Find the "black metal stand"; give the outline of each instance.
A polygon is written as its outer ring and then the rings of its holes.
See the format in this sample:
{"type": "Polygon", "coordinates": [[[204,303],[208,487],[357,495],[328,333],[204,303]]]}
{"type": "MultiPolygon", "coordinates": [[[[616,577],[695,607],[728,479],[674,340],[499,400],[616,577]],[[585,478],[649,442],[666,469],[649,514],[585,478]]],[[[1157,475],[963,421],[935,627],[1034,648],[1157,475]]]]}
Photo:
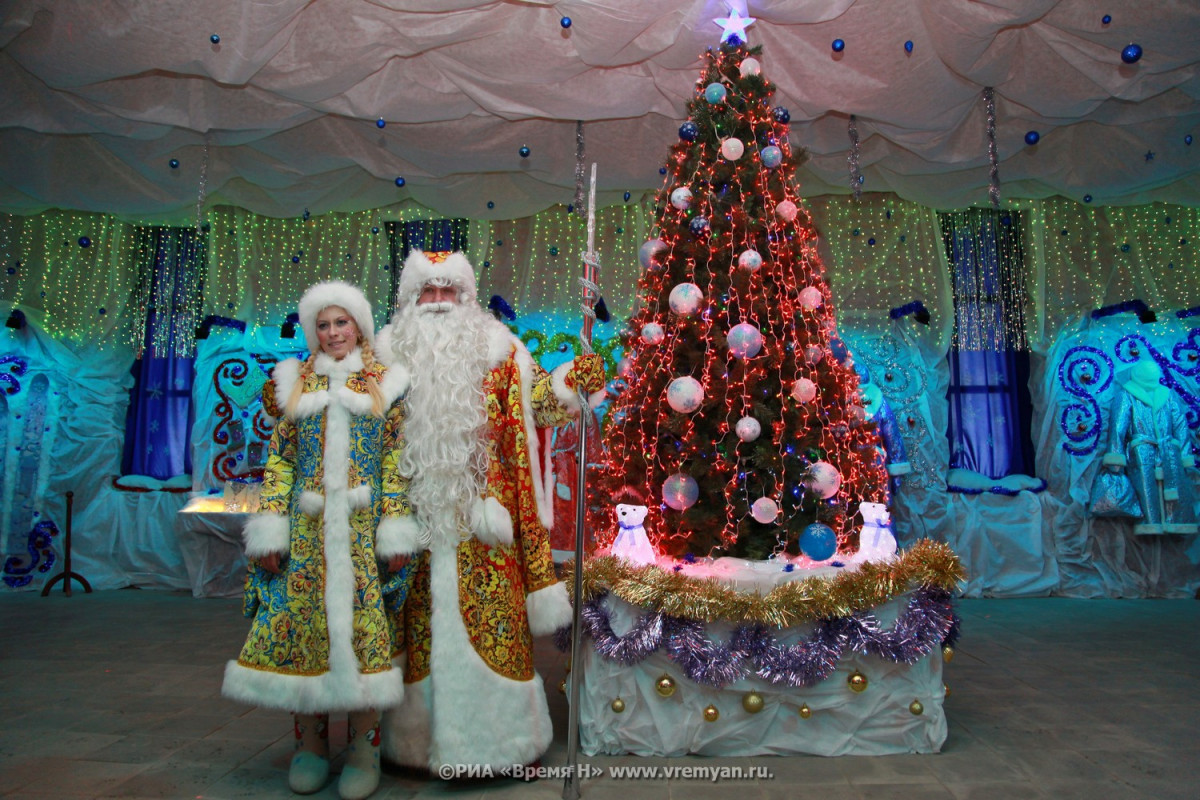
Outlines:
{"type": "Polygon", "coordinates": [[[83,587],[86,593],[91,593],[92,589],[86,579],[71,570],[73,493],[69,490],[66,494],[66,521],[64,551],[64,570],[46,583],[41,593],[41,597],[46,597],[55,583],[62,579],[63,583],[63,592],[68,597],[72,596],[70,583],[72,579],[77,580],[83,587]]]}

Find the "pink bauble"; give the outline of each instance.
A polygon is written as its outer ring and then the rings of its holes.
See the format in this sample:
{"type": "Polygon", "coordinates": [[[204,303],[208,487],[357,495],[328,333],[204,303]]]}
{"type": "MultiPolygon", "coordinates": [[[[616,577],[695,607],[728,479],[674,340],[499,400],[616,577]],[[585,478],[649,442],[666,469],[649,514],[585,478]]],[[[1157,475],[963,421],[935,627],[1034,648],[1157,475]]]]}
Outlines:
{"type": "Polygon", "coordinates": [[[743,60],[739,66],[740,73],[743,77],[752,76],[756,76],[761,74],[761,63],[756,59],[751,57],[743,60]]]}
{"type": "Polygon", "coordinates": [[[809,467],[807,484],[821,499],[827,499],[834,496],[839,490],[842,478],[838,470],[831,463],[824,461],[816,461],[809,467]]]}
{"type": "Polygon", "coordinates": [[[674,313],[685,316],[695,313],[698,309],[704,297],[703,293],[697,285],[689,282],[685,282],[675,286],[670,293],[668,300],[670,308],[674,313]]]}
{"type": "Polygon", "coordinates": [[[693,197],[691,190],[687,187],[678,187],[671,192],[670,199],[672,206],[679,210],[685,210],[690,207],[693,197]]]}
{"type": "Polygon", "coordinates": [[[759,353],[763,343],[763,337],[758,328],[748,323],[740,323],[732,328],[727,337],[729,352],[733,357],[743,359],[752,358],[759,353]]]}
{"type": "Polygon", "coordinates": [[[632,376],[633,360],[627,356],[622,358],[617,363],[616,368],[616,372],[619,377],[628,379],[632,376]]]}
{"type": "Polygon", "coordinates": [[[668,245],[661,239],[653,239],[645,242],[639,249],[639,262],[644,269],[654,269],[662,266],[657,262],[657,258],[660,254],[668,249],[668,245]]]}
{"type": "Polygon", "coordinates": [[[815,287],[810,286],[803,289],[799,294],[799,301],[802,307],[808,310],[814,310],[822,306],[823,302],[823,298],[820,290],[815,287]]]}
{"type": "Polygon", "coordinates": [[[762,497],[755,501],[751,507],[751,516],[757,521],[761,523],[769,523],[775,520],[779,512],[778,506],[773,499],[766,497],[762,497]]]}
{"type": "Polygon", "coordinates": [[[815,365],[823,359],[824,352],[820,347],[814,346],[808,346],[805,350],[805,358],[807,363],[815,365]]]}
{"type": "Polygon", "coordinates": [[[857,405],[853,405],[848,408],[847,416],[852,427],[857,427],[863,423],[866,419],[866,410],[861,406],[857,405]]]}
{"type": "Polygon", "coordinates": [[[667,389],[667,402],[672,409],[680,413],[692,413],[700,407],[704,398],[704,391],[702,385],[695,379],[689,376],[685,376],[672,380],[667,389]]]}
{"type": "Polygon", "coordinates": [[[815,383],[807,378],[801,378],[794,381],[791,391],[792,396],[801,403],[807,403],[812,401],[817,395],[817,387],[815,383]]]}
{"type": "Polygon", "coordinates": [[[676,473],[666,479],[661,490],[664,503],[674,510],[681,511],[685,510],[694,504],[698,498],[698,486],[696,482],[691,476],[681,473],[676,473]]]}
{"type": "Polygon", "coordinates": [[[776,205],[775,210],[778,216],[785,221],[790,222],[796,218],[798,211],[797,206],[791,200],[785,200],[776,205]]]}
{"type": "Polygon", "coordinates": [[[647,323],[641,330],[640,337],[644,343],[654,345],[662,342],[665,338],[665,332],[662,326],[656,323],[647,323]]]}
{"type": "Polygon", "coordinates": [[[753,249],[747,249],[740,254],[738,260],[738,267],[744,271],[752,274],[762,267],[763,260],[761,254],[757,251],[753,249]]]}
{"type": "Polygon", "coordinates": [[[761,433],[761,423],[753,417],[745,416],[738,420],[735,426],[735,433],[742,442],[751,442],[757,439],[761,433]]]}
{"type": "Polygon", "coordinates": [[[724,158],[730,161],[735,161],[741,158],[744,153],[745,147],[743,142],[735,136],[722,141],[721,151],[724,158]]]}

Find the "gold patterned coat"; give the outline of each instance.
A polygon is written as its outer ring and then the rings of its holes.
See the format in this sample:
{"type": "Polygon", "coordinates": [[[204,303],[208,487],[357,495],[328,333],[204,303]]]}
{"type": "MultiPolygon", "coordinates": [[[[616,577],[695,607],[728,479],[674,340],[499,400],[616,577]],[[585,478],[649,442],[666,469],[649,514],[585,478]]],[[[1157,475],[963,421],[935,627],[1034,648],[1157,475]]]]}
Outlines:
{"type": "Polygon", "coordinates": [[[562,425],[579,411],[576,396],[564,383],[565,368],[550,375],[536,365],[523,345],[497,322],[489,344],[490,368],[483,383],[487,415],[486,438],[489,460],[486,494],[468,516],[475,530],[432,531],[424,542],[405,501],[406,486],[396,467],[403,444],[402,427],[384,455],[384,495],[397,501],[398,514],[380,525],[403,530],[417,556],[409,598],[395,627],[403,632],[406,691],[402,706],[384,714],[383,754],[393,762],[436,770],[443,764],[489,764],[496,768],[533,761],[548,748],[552,733],[542,680],[534,670],[532,636],[547,634],[570,622],[571,610],[565,586],[555,577],[548,532],[552,519],[552,476],[541,429],[562,425]]]}
{"type": "Polygon", "coordinates": [[[402,674],[392,664],[396,637],[386,607],[385,591],[405,588],[387,575],[379,562],[397,551],[375,535],[382,507],[381,444],[400,420],[400,407],[395,401],[407,383],[402,368],[375,375],[389,408],[386,420],[373,416],[360,352],[356,350],[339,362],[319,353],[312,372],[301,378],[301,363],[292,359],[277,364],[272,377],[274,395],[280,406],[290,397],[296,382],[303,379],[303,392],[294,415],[280,417],[273,431],[261,495],[261,512],[245,527],[246,549],[250,564],[244,610],[253,622],[240,656],[227,664],[223,694],[251,704],[307,713],[389,707],[399,703],[403,694],[402,674]],[[273,552],[285,557],[279,575],[268,574],[253,560],[273,552]]]}

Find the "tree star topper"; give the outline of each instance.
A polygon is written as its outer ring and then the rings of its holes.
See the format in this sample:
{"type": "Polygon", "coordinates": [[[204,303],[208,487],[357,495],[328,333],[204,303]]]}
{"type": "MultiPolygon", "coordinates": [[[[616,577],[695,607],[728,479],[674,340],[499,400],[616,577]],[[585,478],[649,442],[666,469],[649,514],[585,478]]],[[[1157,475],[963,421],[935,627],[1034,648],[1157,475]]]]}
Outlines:
{"type": "Polygon", "coordinates": [[[730,17],[722,18],[715,18],[714,22],[723,27],[722,43],[729,41],[740,42],[746,42],[746,28],[757,20],[756,18],[748,17],[742,17],[736,8],[730,8],[730,17]]]}

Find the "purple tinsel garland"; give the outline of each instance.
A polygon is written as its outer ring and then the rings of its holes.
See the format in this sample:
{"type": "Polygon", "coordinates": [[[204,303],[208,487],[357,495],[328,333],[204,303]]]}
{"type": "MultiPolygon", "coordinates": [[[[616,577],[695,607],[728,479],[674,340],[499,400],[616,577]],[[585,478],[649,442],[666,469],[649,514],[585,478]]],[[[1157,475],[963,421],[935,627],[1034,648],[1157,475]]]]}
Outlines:
{"type": "MultiPolygon", "coordinates": [[[[840,658],[846,651],[872,654],[891,662],[913,664],[943,644],[952,646],[958,638],[958,620],[952,609],[949,592],[927,587],[912,592],[906,607],[889,630],[883,630],[872,613],[862,612],[846,617],[819,621],[808,639],[792,645],[782,645],[765,626],[754,624],[738,625],[726,643],[712,642],[705,634],[702,621],[650,612],[640,617],[626,635],[618,636],[612,631],[610,615],[603,606],[604,594],[585,604],[581,611],[581,621],[599,656],[626,666],[639,663],[661,647],[691,681],[719,688],[752,675],[776,685],[813,686],[832,675],[840,658]]],[[[556,643],[561,650],[570,646],[570,627],[556,633],[556,643]]]]}

